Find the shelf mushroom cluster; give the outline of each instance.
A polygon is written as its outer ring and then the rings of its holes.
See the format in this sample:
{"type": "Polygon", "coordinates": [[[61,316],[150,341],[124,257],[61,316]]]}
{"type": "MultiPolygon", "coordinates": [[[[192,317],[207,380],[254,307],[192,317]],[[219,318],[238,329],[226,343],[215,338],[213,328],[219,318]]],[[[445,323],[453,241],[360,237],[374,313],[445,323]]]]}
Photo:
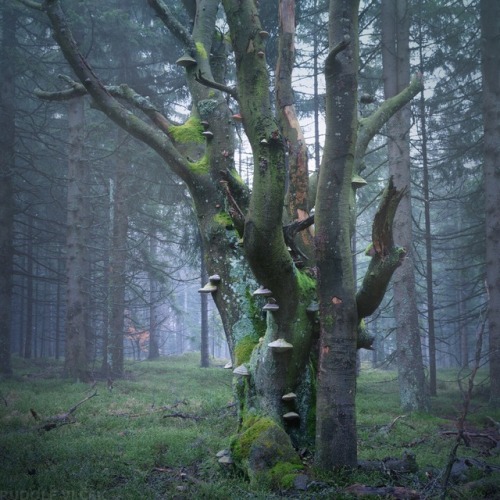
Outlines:
{"type": "Polygon", "coordinates": [[[221,280],[220,276],[217,274],[215,274],[209,277],[209,281],[203,287],[198,290],[199,293],[212,293],[216,291],[221,280]]]}

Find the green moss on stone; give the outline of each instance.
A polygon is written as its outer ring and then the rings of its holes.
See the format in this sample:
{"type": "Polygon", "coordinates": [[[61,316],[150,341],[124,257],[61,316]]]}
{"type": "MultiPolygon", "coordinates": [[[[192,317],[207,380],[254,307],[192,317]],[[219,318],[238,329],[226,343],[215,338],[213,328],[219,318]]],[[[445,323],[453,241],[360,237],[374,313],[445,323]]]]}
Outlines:
{"type": "Polygon", "coordinates": [[[234,439],[232,447],[232,454],[235,460],[240,461],[240,462],[248,459],[250,454],[251,448],[254,443],[262,434],[265,431],[272,427],[276,426],[275,422],[267,417],[249,416],[243,424],[243,432],[241,433],[234,439]]]}
{"type": "Polygon", "coordinates": [[[293,487],[295,478],[299,472],[303,469],[302,466],[296,463],[284,462],[278,462],[269,472],[272,487],[282,489],[289,489],[293,487]]]}
{"type": "Polygon", "coordinates": [[[302,297],[308,297],[316,292],[316,281],[305,273],[301,271],[299,271],[296,273],[299,289],[302,297]]]}
{"type": "Polygon", "coordinates": [[[243,337],[237,341],[235,348],[235,355],[236,363],[238,366],[249,361],[254,348],[258,343],[259,338],[256,334],[252,334],[243,337]]]}
{"type": "Polygon", "coordinates": [[[184,124],[176,126],[170,126],[169,131],[176,142],[183,143],[204,143],[204,138],[202,134],[203,130],[203,127],[198,119],[194,118],[189,118],[184,124]]]}

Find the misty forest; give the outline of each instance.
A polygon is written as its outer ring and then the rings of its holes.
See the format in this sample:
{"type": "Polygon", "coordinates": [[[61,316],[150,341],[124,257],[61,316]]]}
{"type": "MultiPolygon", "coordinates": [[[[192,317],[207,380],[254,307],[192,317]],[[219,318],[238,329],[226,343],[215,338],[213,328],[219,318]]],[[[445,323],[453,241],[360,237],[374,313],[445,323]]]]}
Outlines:
{"type": "Polygon", "coordinates": [[[452,499],[499,498],[500,492],[500,1],[486,0],[0,0],[0,498],[235,498],[331,498],[452,499]]]}

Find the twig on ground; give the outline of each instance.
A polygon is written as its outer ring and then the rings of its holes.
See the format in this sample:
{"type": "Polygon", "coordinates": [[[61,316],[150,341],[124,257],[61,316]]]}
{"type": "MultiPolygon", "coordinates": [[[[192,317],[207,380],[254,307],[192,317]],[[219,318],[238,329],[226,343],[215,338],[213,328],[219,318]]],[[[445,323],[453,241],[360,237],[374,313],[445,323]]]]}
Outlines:
{"type": "MultiPolygon", "coordinates": [[[[74,422],[71,418],[76,411],[78,407],[93,397],[97,396],[97,390],[93,393],[82,400],[69,409],[67,412],[57,415],[50,417],[46,420],[46,423],[41,426],[39,430],[49,431],[57,427],[68,424],[74,422]]],[[[39,419],[38,415],[35,410],[31,409],[31,413],[33,417],[37,420],[39,419]]]]}

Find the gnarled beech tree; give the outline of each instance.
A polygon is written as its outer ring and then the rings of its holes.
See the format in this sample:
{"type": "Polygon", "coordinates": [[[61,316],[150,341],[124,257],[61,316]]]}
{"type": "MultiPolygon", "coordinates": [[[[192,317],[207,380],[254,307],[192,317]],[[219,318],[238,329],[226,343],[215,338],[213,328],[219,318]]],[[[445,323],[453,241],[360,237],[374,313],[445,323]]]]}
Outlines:
{"type": "MultiPolygon", "coordinates": [[[[182,125],[175,125],[152,104],[126,85],[107,86],[80,51],[58,0],[47,0],[38,7],[48,14],[55,38],[78,80],[63,95],[67,96],[88,94],[95,105],[119,126],[154,149],[187,186],[193,199],[205,250],[207,273],[221,276],[212,295],[221,316],[236,369],[235,388],[239,403],[240,429],[232,444],[232,457],[256,482],[267,478],[273,467],[286,461],[296,470],[298,461],[293,446],[314,446],[319,467],[356,466],[355,389],[356,348],[369,348],[372,341],[359,326],[361,319],[373,313],[382,299],[391,276],[406,253],[392,242],[392,220],[402,193],[389,183],[374,222],[370,265],[360,290],[355,292],[350,244],[355,206],[354,175],[360,171],[367,145],[388,119],[421,89],[421,81],[415,78],[404,91],[383,103],[371,117],[359,118],[357,110],[358,39],[357,26],[358,1],[330,0],[329,53],[325,63],[326,91],[326,142],[319,177],[309,184],[305,141],[294,108],[291,78],[294,59],[294,0],[280,0],[280,33],[275,102],[273,104],[265,52],[268,35],[261,26],[257,0],[184,0],[193,22],[191,31],[177,21],[163,0],[147,0],[161,22],[186,46],[181,60],[193,103],[190,118],[182,125]],[[236,84],[233,88],[221,83],[213,41],[220,3],[229,27],[230,48],[234,53],[236,84]],[[253,186],[248,190],[235,171],[233,136],[239,117],[253,153],[253,186]],[[267,300],[252,294],[258,284],[273,292],[271,309],[263,321],[261,310],[267,300]],[[310,209],[316,205],[315,235],[310,209]]],[[[42,94],[46,98],[63,98],[62,93],[42,94]]]]}

